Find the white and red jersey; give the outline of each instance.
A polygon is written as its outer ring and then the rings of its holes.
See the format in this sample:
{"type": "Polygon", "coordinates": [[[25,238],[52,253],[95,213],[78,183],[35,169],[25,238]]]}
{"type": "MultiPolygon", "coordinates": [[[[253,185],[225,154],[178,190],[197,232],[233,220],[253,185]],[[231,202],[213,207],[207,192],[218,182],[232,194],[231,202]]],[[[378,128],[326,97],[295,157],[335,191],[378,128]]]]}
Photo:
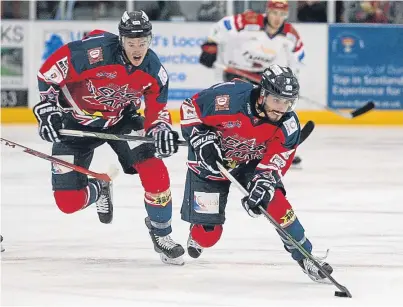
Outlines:
{"type": "Polygon", "coordinates": [[[304,45],[296,29],[290,23],[285,22],[275,34],[271,36],[266,32],[267,22],[267,18],[266,14],[259,14],[253,11],[249,10],[244,13],[225,17],[214,25],[208,39],[218,44],[218,60],[224,64],[244,70],[252,72],[262,72],[265,68],[274,63],[283,66],[288,66],[297,74],[304,58],[304,45]]]}

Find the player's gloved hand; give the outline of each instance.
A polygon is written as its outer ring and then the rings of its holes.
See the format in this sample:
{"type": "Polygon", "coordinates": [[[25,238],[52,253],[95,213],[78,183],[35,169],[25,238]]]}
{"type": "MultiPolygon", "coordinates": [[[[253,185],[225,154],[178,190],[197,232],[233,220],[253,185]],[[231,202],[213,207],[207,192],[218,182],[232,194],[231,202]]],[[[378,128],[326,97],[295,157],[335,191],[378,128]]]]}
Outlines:
{"type": "Polygon", "coordinates": [[[156,151],[155,156],[160,159],[169,157],[178,151],[178,146],[179,134],[175,131],[173,131],[169,125],[164,123],[159,123],[147,130],[146,136],[153,137],[156,151]]]}
{"type": "Polygon", "coordinates": [[[203,65],[209,68],[211,68],[216,60],[217,58],[217,44],[213,42],[207,42],[202,45],[201,46],[202,50],[202,54],[200,55],[199,62],[203,65]]]}
{"type": "Polygon", "coordinates": [[[219,144],[218,138],[215,132],[208,131],[202,131],[198,133],[193,135],[190,139],[190,143],[195,153],[197,161],[200,162],[200,166],[208,170],[214,174],[221,174],[217,166],[217,162],[222,164],[223,162],[222,154],[218,144],[219,144]]]}
{"type": "Polygon", "coordinates": [[[252,180],[248,183],[247,188],[250,194],[242,199],[242,205],[247,212],[250,216],[255,218],[262,214],[258,207],[261,206],[266,210],[270,202],[274,197],[276,181],[270,172],[266,172],[255,175],[252,180]]]}
{"type": "Polygon", "coordinates": [[[58,131],[62,128],[62,114],[56,105],[45,101],[43,101],[34,106],[33,110],[36,118],[39,124],[39,134],[42,139],[46,141],[56,143],[60,142],[60,135],[58,131]]]}

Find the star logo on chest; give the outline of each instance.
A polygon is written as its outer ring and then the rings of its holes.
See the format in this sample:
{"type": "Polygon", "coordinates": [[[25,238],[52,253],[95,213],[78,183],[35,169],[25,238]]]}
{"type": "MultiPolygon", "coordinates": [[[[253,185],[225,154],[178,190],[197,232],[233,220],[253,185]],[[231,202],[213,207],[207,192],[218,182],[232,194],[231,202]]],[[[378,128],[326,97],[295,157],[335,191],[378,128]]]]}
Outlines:
{"type": "Polygon", "coordinates": [[[40,91],[40,93],[41,101],[45,101],[59,105],[59,91],[54,89],[53,86],[51,86],[45,91],[40,91]]]}

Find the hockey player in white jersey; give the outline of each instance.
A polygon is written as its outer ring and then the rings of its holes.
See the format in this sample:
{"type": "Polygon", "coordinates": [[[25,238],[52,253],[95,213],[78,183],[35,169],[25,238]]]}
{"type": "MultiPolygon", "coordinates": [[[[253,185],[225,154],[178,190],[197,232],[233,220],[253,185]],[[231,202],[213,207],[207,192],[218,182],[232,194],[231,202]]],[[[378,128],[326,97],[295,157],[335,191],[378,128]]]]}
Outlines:
{"type": "MultiPolygon", "coordinates": [[[[261,72],[272,64],[284,65],[290,67],[297,75],[304,57],[304,45],[297,31],[286,19],[288,16],[288,2],[283,0],[269,0],[267,4],[267,9],[265,13],[257,13],[251,10],[248,10],[241,14],[225,17],[215,24],[212,29],[207,42],[202,45],[202,53],[199,60],[201,64],[211,68],[217,60],[223,64],[254,74],[260,79],[261,72]]],[[[224,73],[224,81],[228,81],[228,77],[233,78],[224,73]]]]}
{"type": "MultiPolygon", "coordinates": [[[[224,17],[214,25],[209,36],[207,41],[202,46],[202,53],[200,57],[200,63],[205,66],[211,68],[215,66],[219,68],[224,68],[223,77],[223,81],[229,81],[235,78],[240,78],[256,84],[260,82],[261,75],[264,69],[275,63],[276,64],[290,67],[297,76],[303,61],[305,55],[304,50],[304,45],[296,29],[286,20],[288,16],[288,2],[285,0],[268,0],[265,13],[258,13],[251,10],[248,10],[241,14],[224,17]]],[[[294,167],[300,164],[301,158],[295,157],[293,163],[294,167]]]]}

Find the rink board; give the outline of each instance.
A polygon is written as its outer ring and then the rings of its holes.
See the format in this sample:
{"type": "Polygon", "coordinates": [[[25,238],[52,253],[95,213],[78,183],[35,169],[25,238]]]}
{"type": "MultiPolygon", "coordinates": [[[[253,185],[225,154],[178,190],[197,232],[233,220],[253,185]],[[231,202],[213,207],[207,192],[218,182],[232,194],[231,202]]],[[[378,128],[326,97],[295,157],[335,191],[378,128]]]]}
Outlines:
{"type": "MultiPolygon", "coordinates": [[[[403,111],[393,111],[381,110],[371,111],[357,118],[350,120],[339,116],[328,111],[312,110],[302,110],[297,112],[297,113],[302,123],[312,119],[317,124],[354,125],[398,125],[403,126],[403,111]]],[[[23,108],[1,108],[1,123],[4,124],[22,124],[20,123],[32,124],[36,123],[36,120],[31,109],[23,108]]],[[[179,123],[180,119],[179,110],[171,110],[171,112],[173,123],[179,123]]]]}

